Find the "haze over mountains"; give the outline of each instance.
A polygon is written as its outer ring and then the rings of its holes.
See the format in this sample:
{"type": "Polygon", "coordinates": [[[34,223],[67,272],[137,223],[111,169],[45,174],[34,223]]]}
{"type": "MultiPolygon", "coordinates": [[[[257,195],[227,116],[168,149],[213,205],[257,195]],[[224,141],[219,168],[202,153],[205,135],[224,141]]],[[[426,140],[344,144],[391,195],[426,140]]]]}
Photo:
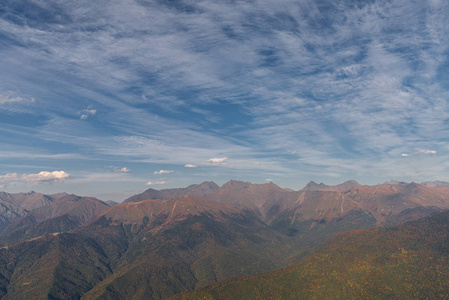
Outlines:
{"type": "Polygon", "coordinates": [[[255,274],[301,262],[314,252],[321,243],[343,232],[355,230],[396,225],[434,215],[449,208],[449,190],[445,183],[439,182],[421,184],[393,182],[372,186],[366,186],[350,181],[334,186],[310,182],[303,190],[295,191],[281,188],[273,183],[259,184],[231,180],[221,186],[209,181],[183,188],[159,190],[149,189],[112,206],[98,199],[65,194],[45,195],[33,192],[16,194],[0,193],[2,225],[0,236],[3,246],[0,250],[0,294],[6,299],[29,298],[56,299],[149,299],[163,299],[182,292],[218,282],[230,277],[255,274]]]}

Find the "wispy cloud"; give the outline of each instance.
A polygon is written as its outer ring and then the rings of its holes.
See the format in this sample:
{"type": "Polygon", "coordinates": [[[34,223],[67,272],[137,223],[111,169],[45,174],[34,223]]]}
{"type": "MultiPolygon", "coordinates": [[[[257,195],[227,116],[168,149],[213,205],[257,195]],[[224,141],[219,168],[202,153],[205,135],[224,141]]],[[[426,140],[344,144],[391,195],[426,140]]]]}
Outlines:
{"type": "Polygon", "coordinates": [[[190,168],[196,168],[197,166],[193,164],[187,164],[183,167],[190,168]]]}
{"type": "Polygon", "coordinates": [[[228,158],[227,157],[223,157],[221,158],[212,158],[208,159],[208,163],[209,162],[213,164],[222,165],[226,165],[227,163],[228,158]]]}
{"type": "MultiPolygon", "coordinates": [[[[107,164],[125,164],[139,171],[132,163],[142,163],[141,168],[173,168],[192,162],[228,178],[240,171],[251,178],[265,172],[264,177],[289,178],[320,174],[338,177],[422,176],[432,173],[447,177],[448,166],[441,162],[449,155],[445,145],[449,131],[446,123],[449,118],[447,62],[449,5],[443,1],[396,0],[387,2],[376,0],[353,5],[353,1],[282,1],[282,5],[260,0],[253,3],[200,1],[181,8],[176,2],[140,2],[125,0],[111,3],[106,7],[89,3],[81,8],[68,1],[60,1],[57,7],[36,2],[33,8],[27,6],[7,7],[14,18],[0,18],[0,34],[2,45],[0,52],[0,98],[1,112],[8,115],[0,130],[1,140],[19,153],[27,140],[41,146],[34,154],[51,163],[56,156],[76,152],[86,160],[110,160],[107,164]],[[419,151],[438,151],[438,155],[414,155],[419,151]],[[99,119],[94,125],[77,119],[99,119]],[[410,162],[403,154],[411,155],[417,162],[410,162]],[[427,159],[425,166],[418,165],[420,159],[427,159]],[[31,8],[44,13],[27,13],[31,8]],[[223,169],[210,166],[227,164],[223,169]]],[[[73,168],[81,168],[81,164],[73,164],[73,168]]]]}
{"type": "Polygon", "coordinates": [[[8,103],[27,102],[35,102],[34,98],[28,99],[18,96],[14,96],[13,93],[8,94],[0,94],[0,105],[3,104],[8,103]]]}
{"type": "Polygon", "coordinates": [[[83,120],[87,119],[90,115],[91,116],[95,115],[97,111],[94,109],[85,109],[80,112],[81,116],[79,117],[83,120]]]}
{"type": "Polygon", "coordinates": [[[425,150],[420,150],[419,149],[418,154],[435,154],[438,152],[435,150],[423,149],[425,150]]]}
{"type": "Polygon", "coordinates": [[[113,172],[118,173],[127,173],[131,171],[129,168],[125,167],[108,166],[107,168],[112,170],[113,172]]]}
{"type": "Polygon", "coordinates": [[[146,185],[162,185],[166,184],[166,181],[162,181],[152,182],[150,181],[145,184],[146,185]]]}
{"type": "Polygon", "coordinates": [[[172,170],[158,170],[160,171],[156,171],[152,174],[167,174],[174,173],[174,171],[172,170]]]}

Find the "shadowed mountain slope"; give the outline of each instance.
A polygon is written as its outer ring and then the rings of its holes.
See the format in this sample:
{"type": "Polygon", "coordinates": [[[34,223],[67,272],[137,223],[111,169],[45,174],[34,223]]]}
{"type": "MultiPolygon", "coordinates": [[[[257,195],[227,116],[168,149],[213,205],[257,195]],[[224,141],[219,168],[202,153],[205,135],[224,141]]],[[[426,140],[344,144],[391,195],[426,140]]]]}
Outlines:
{"type": "Polygon", "coordinates": [[[290,267],[257,275],[228,280],[206,288],[174,297],[174,299],[341,299],[448,299],[449,292],[449,212],[448,211],[392,228],[378,228],[349,232],[335,236],[319,248],[317,252],[302,262],[290,267]]]}
{"type": "Polygon", "coordinates": [[[98,199],[86,197],[76,197],[69,195],[57,198],[58,200],[49,204],[35,209],[23,216],[14,220],[2,233],[0,239],[5,242],[14,242],[26,238],[33,238],[48,233],[56,233],[65,232],[80,226],[110,207],[98,199]]]}
{"type": "Polygon", "coordinates": [[[0,200],[6,202],[11,203],[24,209],[28,211],[42,206],[47,205],[55,201],[52,197],[39,193],[33,192],[35,191],[31,191],[27,193],[21,193],[11,194],[3,192],[0,193],[0,200]]]}
{"type": "Polygon", "coordinates": [[[51,195],[46,195],[32,191],[26,193],[12,193],[0,192],[0,232],[15,220],[25,215],[34,209],[44,206],[63,200],[74,199],[79,198],[78,196],[62,193],[51,195]]]}
{"type": "Polygon", "coordinates": [[[92,238],[71,234],[54,234],[44,236],[19,243],[19,244],[1,248],[0,253],[0,291],[2,299],[78,299],[85,293],[111,273],[109,266],[109,261],[104,252],[92,238]]]}

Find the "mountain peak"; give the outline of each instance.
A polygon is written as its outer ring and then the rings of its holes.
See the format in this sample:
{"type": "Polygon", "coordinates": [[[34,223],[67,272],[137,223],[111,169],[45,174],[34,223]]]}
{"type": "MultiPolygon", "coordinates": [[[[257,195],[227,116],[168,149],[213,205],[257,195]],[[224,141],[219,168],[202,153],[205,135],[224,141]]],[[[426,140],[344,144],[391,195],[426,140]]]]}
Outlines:
{"type": "Polygon", "coordinates": [[[322,183],[318,184],[316,182],[312,181],[311,181],[302,189],[305,190],[316,190],[324,188],[329,187],[329,186],[322,183]]]}
{"type": "Polygon", "coordinates": [[[327,185],[323,183],[318,184],[314,181],[310,181],[303,189],[303,190],[316,191],[314,190],[333,191],[338,191],[343,192],[349,190],[354,187],[359,186],[360,184],[354,180],[349,180],[345,182],[337,185],[331,186],[327,185]]]}
{"type": "Polygon", "coordinates": [[[353,180],[347,180],[349,181],[345,181],[345,182],[341,184],[349,184],[358,185],[356,186],[360,185],[357,181],[353,180]]]}
{"type": "Polygon", "coordinates": [[[248,182],[239,181],[235,180],[229,180],[229,181],[224,184],[223,184],[221,188],[246,188],[252,184],[248,182]]]}
{"type": "Polygon", "coordinates": [[[209,187],[214,189],[218,189],[219,187],[220,186],[213,181],[205,181],[203,182],[197,186],[202,186],[209,187]]]}
{"type": "Polygon", "coordinates": [[[392,179],[391,179],[388,181],[383,183],[383,185],[408,185],[406,184],[408,183],[399,181],[392,179]]]}

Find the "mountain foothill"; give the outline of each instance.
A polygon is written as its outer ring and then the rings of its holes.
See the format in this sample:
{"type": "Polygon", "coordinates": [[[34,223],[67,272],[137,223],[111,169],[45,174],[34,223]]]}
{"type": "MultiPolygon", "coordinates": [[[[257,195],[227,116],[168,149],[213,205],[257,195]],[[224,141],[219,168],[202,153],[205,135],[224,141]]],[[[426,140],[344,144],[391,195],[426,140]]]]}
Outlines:
{"type": "Polygon", "coordinates": [[[284,189],[272,183],[259,184],[232,180],[220,186],[211,181],[182,188],[156,190],[152,188],[118,203],[63,193],[49,195],[33,192],[12,194],[0,191],[0,297],[6,299],[165,299],[173,296],[181,299],[328,298],[335,294],[337,298],[355,298],[360,295],[370,298],[436,297],[449,295],[448,241],[449,207],[449,183],[438,181],[418,184],[393,181],[373,186],[361,185],[352,180],[333,186],[311,182],[299,191],[284,189]],[[422,276],[422,282],[413,273],[422,276]]]}

